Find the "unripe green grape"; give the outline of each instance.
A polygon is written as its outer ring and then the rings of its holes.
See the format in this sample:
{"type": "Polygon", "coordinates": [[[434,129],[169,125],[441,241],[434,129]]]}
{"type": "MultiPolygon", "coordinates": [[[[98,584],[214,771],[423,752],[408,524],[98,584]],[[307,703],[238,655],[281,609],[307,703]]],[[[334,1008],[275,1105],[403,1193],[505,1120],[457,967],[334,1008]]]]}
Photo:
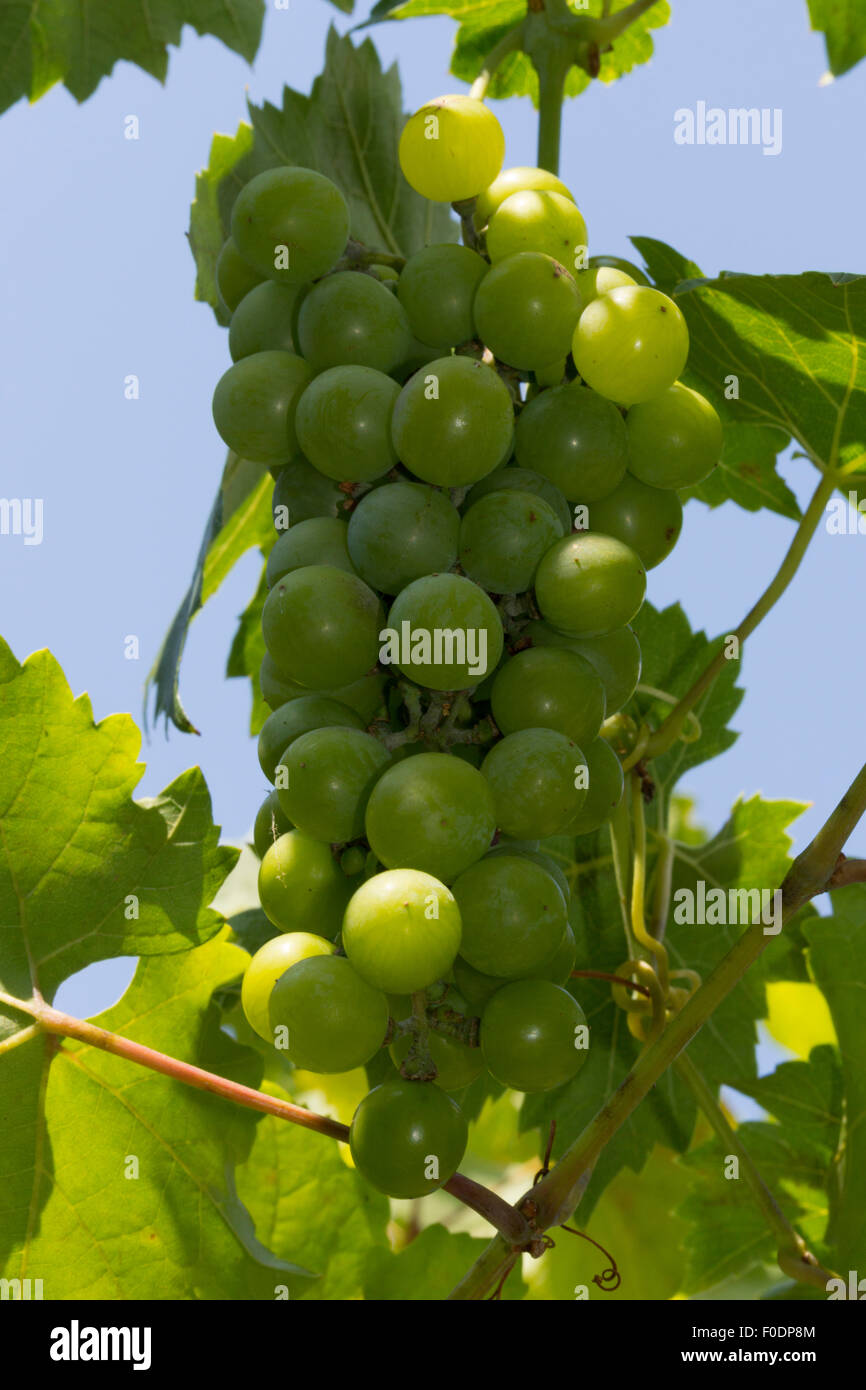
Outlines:
{"type": "Polygon", "coordinates": [[[574,331],[572,353],[579,374],[590,387],[609,399],[625,406],[647,401],[670,387],[682,372],[688,356],[689,338],[686,322],[677,304],[658,290],[642,286],[623,286],[596,298],[584,310],[574,331]]]}
{"type": "Polygon", "coordinates": [[[356,712],[366,727],[382,709],[386,676],[380,671],[374,670],[367,673],[359,679],[346,685],[313,690],[281,675],[267,651],[262,660],[259,673],[259,683],[263,698],[274,712],[289,702],[314,695],[320,695],[336,701],[356,712]]]}
{"type": "Polygon", "coordinates": [[[571,637],[558,632],[543,621],[533,621],[525,628],[525,635],[538,647],[557,647],[567,649],[586,659],[593,667],[604,685],[606,710],[609,715],[618,711],[633,695],[640,677],[641,667],[641,653],[640,644],[633,630],[626,625],[599,636],[588,638],[571,637]]]}
{"type": "Polygon", "coordinates": [[[359,271],[343,271],[328,276],[313,287],[304,299],[298,315],[298,337],[301,351],[316,373],[342,365],[366,366],[387,374],[404,359],[409,349],[411,335],[405,311],[397,298],[378,280],[359,271]]]}
{"type": "Polygon", "coordinates": [[[565,184],[555,175],[545,169],[529,166],[515,166],[501,171],[494,181],[477,197],[474,215],[475,225],[479,230],[487,225],[491,217],[506,199],[513,194],[524,190],[553,191],[573,201],[573,196],[565,184]]]}
{"type": "MultiPolygon", "coordinates": [[[[435,1082],[444,1092],[455,1092],[463,1089],[479,1077],[485,1069],[484,1060],[479,1047],[471,1047],[452,1036],[435,1031],[431,1027],[426,1040],[430,1055],[437,1072],[435,1082]]],[[[413,1042],[413,1034],[405,1033],[397,1037],[389,1048],[392,1061],[398,1070],[407,1057],[413,1042]]]]}
{"type": "Polygon", "coordinates": [[[587,1059],[588,1048],[579,1046],[587,1021],[581,1007],[568,991],[547,981],[523,980],[507,985],[493,996],[485,1009],[481,1023],[481,1044],[486,1063],[493,1076],[502,1084],[523,1092],[547,1091],[563,1084],[575,1076],[587,1059]]]}
{"type": "Polygon", "coordinates": [[[562,536],[563,528],[553,511],[544,500],[527,492],[512,489],[488,493],[465,512],[460,529],[459,561],[464,574],[490,593],[507,594],[522,592],[530,588],[539,562],[554,541],[562,536]]]}
{"type": "Polygon", "coordinates": [[[565,985],[570,978],[576,962],[576,943],[573,930],[567,922],[566,927],[556,951],[550,960],[528,972],[523,978],[530,979],[546,980],[558,985],[565,985]]]}
{"type": "Polygon", "coordinates": [[[590,256],[588,265],[590,269],[605,267],[615,269],[629,275],[637,285],[650,286],[650,282],[646,275],[638,266],[624,258],[603,254],[590,256]]]}
{"type": "Polygon", "coordinates": [[[501,619],[489,596],[468,578],[450,574],[434,574],[414,581],[397,595],[389,610],[386,644],[379,659],[394,662],[408,678],[430,689],[444,691],[467,689],[478,685],[496,666],[502,654],[504,639],[501,619]]]}
{"type": "Polygon", "coordinates": [[[271,791],[260,806],[254,822],[253,839],[255,849],[260,859],[264,858],[265,853],[276,840],[293,829],[293,824],[285,814],[280,806],[276,791],[271,791]]]}
{"type": "Polygon", "coordinates": [[[615,490],[603,499],[592,503],[589,509],[589,529],[618,538],[633,549],[647,570],[661,563],[673,550],[682,528],[683,508],[676,491],[647,486],[628,472],[615,490]]]}
{"type": "Polygon", "coordinates": [[[533,494],[543,499],[554,512],[562,527],[563,534],[568,534],[572,527],[572,515],[570,506],[560,489],[541,473],[525,468],[509,465],[497,469],[475,484],[466,497],[463,506],[464,513],[482,498],[495,491],[514,489],[533,494]]]}
{"type": "Polygon", "coordinates": [[[272,1038],[288,1060],[301,1069],[331,1074],[349,1071],[366,1064],[382,1046],[388,1026],[388,1007],[384,994],[373,989],[360,978],[345,957],[318,955],[299,961],[279,979],[271,995],[269,1016],[272,1038]]]}
{"type": "Polygon", "coordinates": [[[347,541],[352,563],[363,580],[374,589],[395,596],[412,581],[430,573],[450,570],[457,558],[460,517],[447,496],[433,488],[410,482],[399,481],[378,487],[362,497],[350,516],[347,541]]]}
{"type": "Polygon", "coordinates": [[[490,184],[501,169],[505,150],[504,135],[496,117],[482,102],[465,95],[446,95],[427,102],[406,122],[399,143],[399,160],[404,176],[415,191],[433,202],[456,202],[474,197],[490,184]]]}
{"type": "Polygon", "coordinates": [[[391,421],[395,402],[400,393],[400,387],[392,378],[374,368],[350,365],[330,368],[316,377],[300,397],[296,417],[296,433],[304,454],[319,471],[336,480],[367,481],[380,477],[398,464],[391,438],[391,421]]]}
{"type": "Polygon", "coordinates": [[[391,869],[370,878],[354,893],[345,910],[341,938],[344,950],[356,971],[371,985],[390,994],[405,995],[417,992],[445,977],[451,968],[461,942],[461,915],[454,895],[442,882],[429,874],[413,869],[391,869]]]}
{"type": "Polygon", "coordinates": [[[476,292],[474,311],[477,334],[498,359],[518,369],[533,370],[568,354],[581,310],[580,296],[572,276],[561,264],[540,252],[523,252],[506,258],[491,267],[476,292]]]}
{"type": "Polygon", "coordinates": [[[636,721],[629,715],[621,711],[607,718],[602,725],[599,736],[603,740],[609,743],[612,748],[620,758],[625,758],[632,752],[637,743],[639,731],[636,721]]]}
{"type": "Polygon", "coordinates": [[[712,404],[698,392],[677,382],[655,398],[632,407],[626,418],[630,456],[630,470],[641,481],[653,487],[677,489],[696,485],[712,472],[721,455],[723,436],[721,422],[712,404]]]}
{"type": "Polygon", "coordinates": [[[253,177],[242,189],[234,203],[231,220],[232,237],[241,256],[264,277],[291,284],[298,284],[318,278],[331,268],[345,250],[349,231],[349,213],[343,194],[331,180],[310,169],[292,166],[269,169],[253,177]]]}
{"type": "Polygon", "coordinates": [[[566,927],[566,911],[560,891],[546,872],[526,857],[503,855],[483,859],[471,866],[455,880],[453,888],[463,926],[460,954],[471,966],[485,974],[510,978],[521,978],[528,972],[549,962],[557,950],[566,927]]]}
{"type": "Polygon", "coordinates": [[[488,852],[486,858],[496,857],[502,854],[515,855],[527,858],[544,870],[559,890],[564,905],[567,909],[570,899],[570,889],[567,877],[563,871],[550,855],[541,851],[539,847],[541,842],[536,839],[527,841],[514,839],[507,836],[500,836],[496,844],[488,852]]]}
{"type": "Polygon", "coordinates": [[[605,696],[602,681],[589,663],[572,651],[542,646],[529,648],[508,659],[495,675],[491,695],[492,713],[499,728],[505,735],[528,728],[549,728],[567,736],[582,747],[596,737],[605,714],[605,696]]]}
{"type": "Polygon", "coordinates": [[[434,1083],[399,1080],[386,1082],[370,1091],[357,1107],[350,1130],[350,1149],[356,1168],[373,1187],[391,1197],[405,1199],[428,1196],[454,1175],[465,1152],[468,1135],[466,1120],[456,1103],[434,1083]],[[435,1171],[431,1165],[431,1158],[436,1160],[435,1171]]]}
{"type": "Polygon", "coordinates": [[[472,308],[475,292],[487,269],[486,261],[472,249],[453,243],[426,246],[408,259],[398,281],[397,295],[406,312],[412,332],[421,343],[440,348],[454,347],[472,338],[474,331],[472,308]]]}
{"type": "Polygon", "coordinates": [[[262,282],[263,277],[246,262],[240,254],[232,238],[230,236],[223,244],[216,262],[216,282],[219,293],[228,310],[233,313],[246,295],[262,282]]]}
{"type": "Polygon", "coordinates": [[[638,283],[632,275],[615,267],[600,265],[583,269],[576,272],[575,277],[584,307],[600,296],[622,286],[634,285],[638,283]]]}
{"type": "Polygon", "coordinates": [[[612,402],[578,384],[573,383],[546,390],[525,405],[518,419],[515,435],[515,452],[519,465],[545,475],[570,501],[592,502],[612,491],[624,477],[628,464],[628,438],[624,419],[612,402]]]}
{"type": "Polygon", "coordinates": [[[241,1001],[244,1014],[251,1028],[267,1042],[273,1042],[269,1014],[271,994],[277,982],[286,971],[303,959],[333,955],[335,948],[332,943],[319,936],[306,932],[291,932],[271,938],[253,956],[244,974],[241,987],[241,1001]]]}
{"type": "Polygon", "coordinates": [[[282,809],[302,833],[333,844],[344,843],[362,836],[367,802],[376,781],[390,761],[389,753],[377,739],[365,731],[343,726],[317,728],[300,735],[284,750],[276,769],[278,795],[282,809]]]}
{"type": "Polygon", "coordinates": [[[298,400],[312,377],[312,370],[301,358],[287,352],[269,351],[256,353],[237,362],[224,373],[217,384],[213,399],[213,418],[220,436],[227,445],[242,457],[256,462],[286,463],[297,447],[294,422],[298,400]]]}
{"type": "Polygon", "coordinates": [[[508,256],[522,252],[542,252],[572,271],[585,262],[587,239],[586,223],[571,197],[549,190],[523,190],[509,195],[490,218],[486,236],[487,251],[493,265],[508,256]]]}
{"type": "MultiPolygon", "coordinates": [[[[534,387],[530,387],[530,390],[541,388],[552,388],[563,384],[567,366],[567,359],[561,356],[550,363],[535,368],[534,374],[535,380],[534,387]]],[[[527,399],[533,399],[529,395],[527,399]]]]}
{"type": "Polygon", "coordinates": [[[494,977],[478,971],[459,955],[454,962],[453,971],[456,984],[467,1003],[474,1016],[480,1016],[490,999],[500,989],[508,982],[504,977],[494,977]]]}
{"type": "Polygon", "coordinates": [[[285,575],[296,569],[315,564],[324,564],[355,573],[347,548],[347,526],[345,521],[331,517],[314,517],[300,522],[279,535],[268,556],[266,567],[266,581],[269,588],[285,575]]]}
{"type": "Polygon", "coordinates": [[[343,912],[352,889],[327,845],[293,830],[283,835],[267,850],[259,868],[258,887],[261,906],[270,921],[282,931],[307,931],[333,938],[340,929],[343,912]]]}
{"type": "Polygon", "coordinates": [[[333,480],[326,478],[299,455],[295,455],[280,471],[275,481],[272,501],[275,529],[281,533],[305,520],[315,517],[337,517],[345,514],[346,497],[333,480]]]}
{"type": "Polygon", "coordinates": [[[397,399],[392,419],[393,442],[398,456],[408,470],[424,481],[444,487],[459,487],[475,482],[508,459],[513,441],[514,414],[511,396],[499,376],[486,364],[461,355],[436,359],[408,380],[397,399]]]}
{"type": "Polygon", "coordinates": [[[587,745],[585,754],[589,777],[587,796],[582,808],[563,832],[568,835],[582,835],[594,831],[609,820],[617,808],[622,798],[624,783],[622,764],[608,741],[599,738],[587,745]]]}
{"type": "Polygon", "coordinates": [[[382,625],[382,610],[376,595],[356,576],[331,566],[312,565],[283,576],[268,593],[262,613],[262,627],[266,645],[279,672],[313,689],[331,687],[359,679],[376,663],[379,649],[379,632],[382,625]]]}
{"type": "Polygon", "coordinates": [[[496,827],[492,795],[483,774],[464,761],[446,754],[422,752],[392,765],[377,782],[367,806],[366,837],[374,853],[387,868],[416,868],[447,884],[488,850],[496,827]]]}
{"type": "Polygon", "coordinates": [[[581,749],[573,740],[552,729],[532,728],[511,733],[493,746],[484,759],[482,770],[492,793],[497,824],[507,834],[517,838],[546,837],[560,834],[579,811],[586,797],[586,787],[577,785],[585,762],[581,749]]]}
{"type": "Polygon", "coordinates": [[[535,588],[536,599],[543,618],[553,627],[564,633],[580,637],[598,636],[623,626],[632,620],[642,605],[646,590],[646,572],[637,555],[629,547],[613,537],[584,532],[573,534],[556,543],[541,561],[536,575],[535,588]]]}
{"type": "Polygon", "coordinates": [[[272,281],[265,281],[249,291],[234,311],[229,328],[229,351],[234,362],[259,352],[273,350],[295,353],[296,345],[292,330],[294,309],[298,294],[298,287],[278,284],[272,281]]]}
{"type": "Polygon", "coordinates": [[[352,709],[331,698],[308,691],[306,695],[283,704],[268,716],[259,734],[258,745],[258,757],[263,773],[273,784],[281,756],[296,739],[313,730],[330,727],[344,727],[359,730],[365,726],[361,717],[352,709]]]}
{"type": "Polygon", "coordinates": [[[350,846],[342,852],[340,859],[341,870],[350,878],[356,877],[364,872],[368,855],[362,846],[350,846]]]}

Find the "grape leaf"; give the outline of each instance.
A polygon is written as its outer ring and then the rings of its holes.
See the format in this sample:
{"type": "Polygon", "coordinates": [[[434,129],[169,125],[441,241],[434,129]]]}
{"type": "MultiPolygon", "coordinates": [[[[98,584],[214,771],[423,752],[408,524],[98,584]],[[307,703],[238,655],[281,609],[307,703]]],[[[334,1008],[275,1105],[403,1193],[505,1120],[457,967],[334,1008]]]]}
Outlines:
{"type": "Polygon", "coordinates": [[[191,24],[199,35],[213,35],[251,63],[259,47],[265,8],[263,0],[166,0],[155,7],[144,0],[128,0],[120,7],[112,0],[91,0],[84,5],[78,0],[10,0],[0,16],[0,112],[25,96],[33,102],[60,80],[79,103],[89,97],[120,60],[132,62],[163,83],[168,71],[168,47],[180,45],[183,26],[191,24]]]}
{"type": "Polygon", "coordinates": [[[812,29],[824,33],[830,71],[836,76],[840,76],[851,70],[866,54],[866,14],[859,0],[808,0],[810,23],[812,29]]]}
{"type": "Polygon", "coordinates": [[[831,1232],[839,1273],[866,1268],[866,1080],[866,1037],[863,1026],[866,979],[866,885],[852,885],[831,893],[833,914],[830,918],[814,916],[803,928],[809,944],[809,959],[814,978],[827,999],[839,1043],[845,1090],[845,1142],[838,1166],[839,1191],[831,1232]]]}
{"type": "Polygon", "coordinates": [[[266,651],[261,626],[262,611],[267,593],[264,568],[257,590],[247,607],[240,616],[230,651],[226,671],[227,677],[249,677],[252,689],[252,706],[250,720],[250,734],[257,735],[271,711],[262,697],[259,679],[259,668],[266,651]]]}
{"type": "MultiPolygon", "coordinates": [[[[3,827],[0,875],[0,987],[14,998],[29,999],[36,988],[48,1000],[63,980],[92,962],[124,955],[147,955],[183,951],[213,936],[221,927],[220,915],[206,908],[237,858],[237,851],[219,845],[206,786],[199,768],[185,772],[157,797],[136,803],[131,796],[143,773],[139,733],[129,715],[112,715],[95,725],[88,696],[74,698],[54,657],[42,650],[20,665],[0,638],[0,731],[4,752],[0,770],[0,821],[3,827]]],[[[0,1037],[12,1028],[0,1009],[0,1037]]]]}
{"type": "MultiPolygon", "coordinates": [[[[298,1297],[330,1301],[362,1298],[366,1260],[371,1251],[388,1251],[386,1228],[391,1215],[388,1199],[374,1191],[342,1158],[338,1146],[332,1139],[267,1115],[257,1126],[255,1143],[248,1159],[237,1171],[238,1194],[253,1218],[258,1239],[278,1257],[301,1263],[321,1277],[302,1286],[298,1297]]],[[[265,1086],[268,1091],[279,1094],[275,1087],[265,1086]]]]}
{"type": "MultiPolygon", "coordinates": [[[[413,1301],[437,1301],[445,1298],[487,1247],[487,1240],[448,1231],[445,1227],[435,1224],[427,1227],[399,1254],[375,1248],[368,1256],[364,1280],[364,1297],[368,1300],[413,1301]]],[[[509,1276],[502,1290],[501,1298],[513,1300],[524,1297],[526,1287],[517,1268],[509,1276]]]]}
{"type": "MultiPolygon", "coordinates": [[[[155,1072],[75,1040],[50,1040],[43,1035],[22,1044],[0,1060],[0,1203],[0,1264],[6,1277],[42,1279],[45,1299],[273,1299],[278,1288],[297,1290],[297,1278],[306,1270],[271,1255],[255,1238],[250,1217],[234,1190],[233,1168],[247,1158],[256,1132],[256,1114],[221,1098],[190,1089],[155,1072]]],[[[118,1004],[94,1020],[99,1026],[247,1084],[256,1085],[262,1072],[255,1053],[232,1042],[221,1030],[212,993],[241,972],[248,957],[238,948],[218,939],[192,951],[140,961],[132,984],[118,1004]]]]}

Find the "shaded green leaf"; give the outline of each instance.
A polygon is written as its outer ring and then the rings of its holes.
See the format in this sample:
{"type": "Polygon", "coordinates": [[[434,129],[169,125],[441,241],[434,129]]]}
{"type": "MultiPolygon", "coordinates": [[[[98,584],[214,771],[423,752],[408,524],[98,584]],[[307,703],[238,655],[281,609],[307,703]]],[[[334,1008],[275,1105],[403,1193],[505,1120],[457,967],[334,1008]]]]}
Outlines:
{"type": "MultiPolygon", "coordinates": [[[[364,1297],[369,1300],[418,1301],[443,1300],[485,1249],[489,1241],[464,1234],[454,1234],[438,1224],[427,1227],[399,1254],[377,1249],[369,1253],[364,1280],[364,1297]]],[[[512,1300],[524,1297],[525,1288],[518,1268],[511,1273],[502,1290],[502,1298],[512,1300]]]]}

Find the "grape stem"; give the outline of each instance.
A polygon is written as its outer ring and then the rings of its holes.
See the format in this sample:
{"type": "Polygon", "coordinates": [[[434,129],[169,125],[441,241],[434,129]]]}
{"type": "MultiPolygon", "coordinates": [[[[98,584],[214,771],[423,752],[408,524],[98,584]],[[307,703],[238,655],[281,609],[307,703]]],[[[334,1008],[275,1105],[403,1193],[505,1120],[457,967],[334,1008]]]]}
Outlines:
{"type": "MultiPolygon", "coordinates": [[[[266,1093],[217,1075],[60,1011],[44,1003],[36,993],[31,1000],[21,1000],[0,991],[0,1002],[34,1019],[35,1023],[23,1031],[29,1042],[40,1031],[55,1037],[70,1037],[198,1089],[255,1110],[290,1122],[345,1143],[349,1141],[349,1128],[342,1123],[266,1093]]],[[[510,1250],[517,1248],[541,1254],[540,1240],[525,1216],[496,1193],[458,1172],[442,1188],[481,1216],[500,1233],[510,1250]]],[[[18,1034],[13,1034],[18,1041],[26,1041],[18,1034]]]]}
{"type": "MultiPolygon", "coordinates": [[[[642,1052],[631,1071],[577,1139],[570,1145],[554,1169],[517,1204],[539,1233],[568,1219],[578,1205],[601,1152],[761,954],[771,939],[760,922],[750,925],[662,1032],[661,1036],[642,1052]]],[[[866,768],[865,764],[818,834],[794,861],[781,886],[783,926],[810,899],[826,891],[838,869],[841,850],[866,809],[866,768]]],[[[496,1238],[449,1296],[453,1300],[478,1300],[494,1287],[513,1251],[503,1239],[496,1238]]],[[[814,1265],[783,1251],[783,1269],[788,1276],[804,1283],[814,1281],[814,1265]]]]}

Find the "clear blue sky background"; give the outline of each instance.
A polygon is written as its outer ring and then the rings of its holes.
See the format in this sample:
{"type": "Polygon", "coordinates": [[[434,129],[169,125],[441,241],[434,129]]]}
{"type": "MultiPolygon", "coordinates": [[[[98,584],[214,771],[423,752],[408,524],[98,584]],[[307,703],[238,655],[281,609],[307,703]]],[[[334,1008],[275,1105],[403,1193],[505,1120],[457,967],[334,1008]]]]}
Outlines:
{"type": "MultiPolygon", "coordinates": [[[[140,712],[144,678],[190,575],[225,453],[211,422],[211,390],[229,361],[225,334],[193,296],[194,269],[185,238],[195,172],[206,164],[213,131],[234,132],[250,100],[279,102],[284,82],[306,92],[321,65],[327,26],[351,23],[323,0],[294,0],[290,12],[268,10],[261,53],[252,69],[217,42],[186,29],[164,87],[123,62],[82,107],[58,87],[30,109],[22,102],[0,118],[6,213],[0,221],[0,258],[5,269],[0,364],[4,497],[44,497],[46,537],[39,547],[0,537],[1,632],[19,658],[46,646],[56,655],[74,692],[89,691],[97,719],[115,711],[140,712]],[[129,372],[141,380],[141,399],[125,401],[122,383],[129,372]],[[140,118],[141,140],[124,140],[123,121],[131,113],[140,118]],[[124,660],[125,635],[139,635],[141,661],[124,660]]],[[[862,271],[866,192],[862,177],[863,69],[823,88],[824,41],[808,29],[805,0],[728,0],[724,6],[674,0],[674,21],[655,33],[655,58],[612,87],[598,83],[566,109],[562,171],[587,219],[593,251],[629,255],[628,234],[655,235],[685,252],[711,274],[725,267],[747,272],[862,271]],[[673,142],[673,112],[703,99],[710,105],[782,108],[783,151],[773,159],[754,147],[681,147],[673,142]]],[[[748,693],[735,720],[741,739],[723,758],[686,779],[703,821],[715,828],[741,793],[813,802],[795,829],[799,845],[816,829],[864,757],[866,648],[856,610],[862,605],[866,537],[831,537],[822,530],[790,591],[748,648],[742,672],[748,693]]],[[[258,561],[250,554],[192,626],[183,672],[182,696],[203,737],[156,733],[142,753],[148,765],[138,793],[154,794],[191,762],[203,767],[226,839],[243,840],[265,789],[248,728],[249,685],[223,679],[229,639],[256,580],[258,561]]],[[[658,606],[680,599],[693,625],[713,633],[733,627],[770,577],[791,537],[792,524],[776,516],[690,504],[676,554],[651,575],[650,597],[658,606]]],[[[407,108],[458,85],[446,74],[455,25],[445,18],[382,26],[370,31],[386,63],[399,57],[407,108]]],[[[528,100],[494,104],[506,132],[509,164],[534,163],[535,116],[528,100]]],[[[127,966],[112,962],[63,995],[67,1005],[90,1013],[116,996],[127,966]]],[[[784,472],[802,502],[816,481],[807,464],[792,461],[784,472]]]]}

